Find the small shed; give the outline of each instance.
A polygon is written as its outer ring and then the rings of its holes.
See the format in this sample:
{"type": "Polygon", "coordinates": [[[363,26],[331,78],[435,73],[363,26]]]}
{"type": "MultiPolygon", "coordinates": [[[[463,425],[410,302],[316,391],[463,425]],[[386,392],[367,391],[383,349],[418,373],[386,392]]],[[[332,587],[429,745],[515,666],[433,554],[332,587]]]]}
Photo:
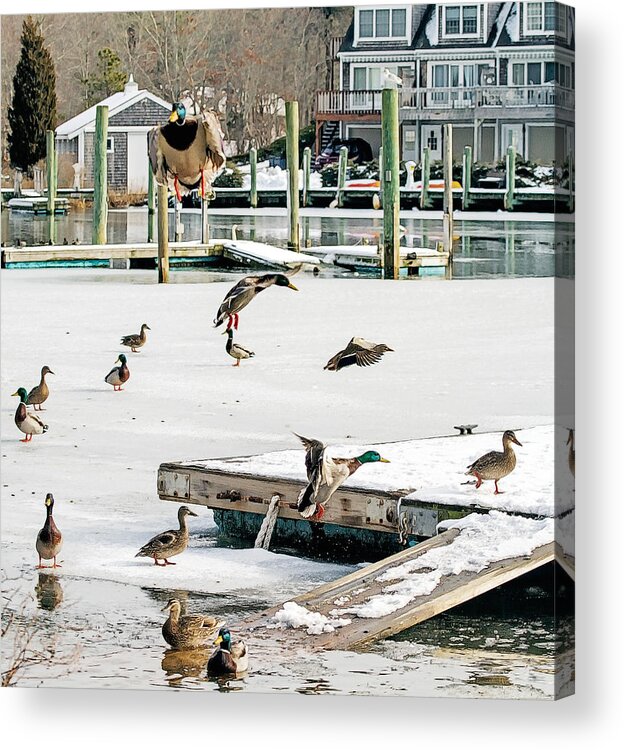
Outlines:
{"type": "Polygon", "coordinates": [[[56,130],[56,143],[59,168],[59,187],[72,185],[74,177],[73,164],[80,164],[81,186],[87,188],[93,186],[93,167],[96,106],[107,105],[109,110],[107,149],[108,163],[108,184],[110,189],[122,193],[147,193],[148,179],[147,132],[154,126],[165,122],[171,110],[171,104],[145,89],[140,89],[131,75],[123,91],[114,94],[58,126],[56,130]]]}

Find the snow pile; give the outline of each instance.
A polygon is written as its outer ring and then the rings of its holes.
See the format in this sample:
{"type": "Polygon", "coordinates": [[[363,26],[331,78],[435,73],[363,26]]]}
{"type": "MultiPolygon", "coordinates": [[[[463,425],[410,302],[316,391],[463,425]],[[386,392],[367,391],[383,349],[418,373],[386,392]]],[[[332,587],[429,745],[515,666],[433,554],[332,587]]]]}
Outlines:
{"type": "Polygon", "coordinates": [[[518,10],[518,5],[514,3],[514,7],[508,17],[505,25],[510,41],[515,42],[519,41],[520,31],[520,22],[518,10]]]}
{"type": "Polygon", "coordinates": [[[401,609],[418,597],[426,596],[432,593],[445,576],[480,572],[494,562],[515,557],[529,556],[536,548],[553,541],[554,524],[551,518],[536,520],[512,516],[492,510],[489,514],[472,514],[457,521],[445,523],[445,528],[457,528],[462,531],[451,543],[430,549],[415,559],[389,569],[375,580],[389,584],[382,593],[371,597],[364,603],[330,611],[331,616],[352,614],[362,618],[379,618],[401,609]]]}
{"type": "Polygon", "coordinates": [[[298,604],[292,601],[285,603],[281,609],[273,616],[274,625],[270,625],[267,627],[283,628],[298,628],[305,627],[308,634],[313,635],[317,635],[324,633],[332,632],[337,628],[343,627],[351,623],[351,619],[345,618],[331,619],[317,612],[313,612],[298,604]]]}

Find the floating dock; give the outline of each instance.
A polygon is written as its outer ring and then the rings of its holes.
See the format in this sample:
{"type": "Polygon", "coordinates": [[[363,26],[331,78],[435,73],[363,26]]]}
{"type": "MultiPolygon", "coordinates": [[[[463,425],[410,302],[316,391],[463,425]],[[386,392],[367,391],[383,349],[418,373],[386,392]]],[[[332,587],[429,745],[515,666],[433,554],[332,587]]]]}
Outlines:
{"type": "MultiPolygon", "coordinates": [[[[47,245],[34,247],[2,248],[1,262],[2,268],[14,268],[76,265],[110,267],[134,267],[139,262],[153,261],[155,267],[158,255],[157,243],[136,243],[130,244],[82,245],[47,245]]],[[[315,256],[294,252],[263,243],[237,240],[215,240],[208,243],[192,242],[169,242],[169,256],[172,264],[203,265],[213,265],[225,257],[244,266],[254,266],[284,269],[295,267],[302,264],[312,266],[320,265],[320,260],[315,256]]]]}
{"type": "MultiPolygon", "coordinates": [[[[348,269],[365,269],[378,270],[383,266],[377,245],[360,245],[316,246],[306,247],[306,252],[322,259],[325,264],[329,264],[348,269]]],[[[444,251],[440,243],[440,249],[400,246],[400,269],[406,269],[406,274],[415,275],[425,275],[444,274],[449,264],[450,253],[444,251]]]]}
{"type": "MultiPolygon", "coordinates": [[[[36,215],[41,214],[46,214],[48,203],[46,196],[30,196],[26,195],[18,198],[16,197],[10,199],[7,203],[7,207],[13,211],[28,212],[36,215]]],[[[67,214],[69,207],[69,203],[67,198],[55,198],[55,214],[67,214]]]]}
{"type": "Polygon", "coordinates": [[[567,467],[565,448],[566,433],[549,426],[516,431],[523,443],[516,470],[502,481],[504,493],[495,496],[490,482],[478,490],[461,468],[499,443],[501,433],[469,434],[363,446],[335,446],[333,455],[358,455],[364,449],[377,449],[391,464],[366,464],[334,493],[320,522],[301,518],[297,510],[297,496],[306,482],[303,449],[278,451],[251,456],[165,463],[158,470],[158,494],[162,500],[203,505],[213,510],[216,523],[223,534],[253,541],[269,509],[271,497],[279,496],[273,546],[287,546],[317,557],[330,555],[355,562],[374,562],[348,575],[253,616],[235,626],[244,637],[269,640],[283,648],[340,649],[359,647],[379,638],[387,637],[528,573],[557,563],[569,578],[574,578],[574,483],[570,473],[559,478],[555,500],[554,472],[545,466],[544,455],[554,455],[557,467],[567,467]]]}

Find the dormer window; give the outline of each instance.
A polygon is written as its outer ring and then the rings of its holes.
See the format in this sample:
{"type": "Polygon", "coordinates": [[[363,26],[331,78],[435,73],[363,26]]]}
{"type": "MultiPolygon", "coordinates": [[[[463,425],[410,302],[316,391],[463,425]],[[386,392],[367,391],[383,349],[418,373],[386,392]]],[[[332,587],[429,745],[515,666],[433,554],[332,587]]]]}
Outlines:
{"type": "Polygon", "coordinates": [[[479,33],[479,17],[477,5],[459,5],[455,6],[443,6],[444,15],[443,26],[445,36],[477,36],[479,33]]]}
{"type": "Polygon", "coordinates": [[[363,8],[358,10],[356,17],[355,37],[356,41],[364,41],[376,39],[408,41],[409,19],[408,9],[405,7],[385,8],[363,8]]]}
{"type": "Polygon", "coordinates": [[[528,2],[524,4],[524,31],[526,35],[545,34],[550,34],[554,33],[558,35],[565,36],[567,31],[567,22],[566,7],[556,2],[528,2]]]}

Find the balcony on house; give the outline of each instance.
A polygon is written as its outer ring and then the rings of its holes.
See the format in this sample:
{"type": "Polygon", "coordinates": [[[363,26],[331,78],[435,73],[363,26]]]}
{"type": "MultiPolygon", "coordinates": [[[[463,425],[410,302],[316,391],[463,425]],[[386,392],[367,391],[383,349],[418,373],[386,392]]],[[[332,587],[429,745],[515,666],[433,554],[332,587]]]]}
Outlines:
{"type": "MultiPolygon", "coordinates": [[[[410,110],[431,113],[437,110],[443,111],[484,109],[494,114],[500,114],[500,110],[510,113],[514,110],[535,110],[541,108],[558,108],[574,111],[574,91],[563,87],[555,83],[541,84],[543,85],[456,87],[408,88],[400,89],[399,101],[403,116],[411,114],[410,110]]],[[[323,119],[350,120],[380,114],[382,93],[380,89],[373,90],[331,91],[317,91],[317,116],[323,119]]]]}

